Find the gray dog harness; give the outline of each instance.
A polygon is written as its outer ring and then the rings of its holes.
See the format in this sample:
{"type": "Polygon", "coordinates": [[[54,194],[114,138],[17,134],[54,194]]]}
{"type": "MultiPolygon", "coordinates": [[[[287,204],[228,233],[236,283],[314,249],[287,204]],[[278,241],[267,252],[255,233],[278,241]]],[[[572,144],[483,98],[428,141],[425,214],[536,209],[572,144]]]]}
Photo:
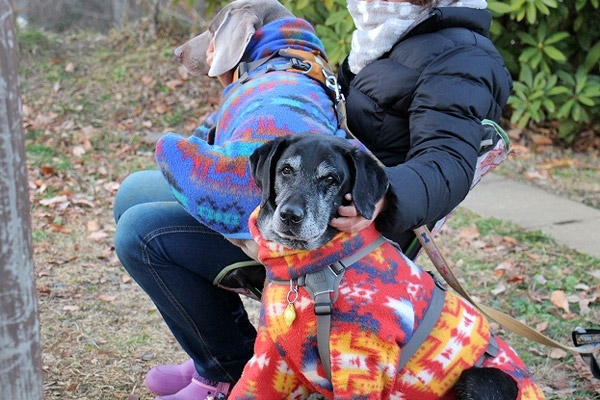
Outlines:
{"type": "Polygon", "coordinates": [[[311,296],[314,302],[314,311],[317,318],[317,339],[319,355],[327,377],[331,382],[331,367],[329,343],[332,307],[337,299],[338,291],[340,283],[347,268],[373,251],[387,241],[380,235],[378,239],[356,253],[340,261],[331,264],[322,270],[307,274],[289,281],[277,280],[271,280],[271,283],[290,285],[290,287],[304,287],[311,296]]]}
{"type": "MultiPolygon", "coordinates": [[[[274,284],[290,285],[290,292],[294,291],[293,287],[304,287],[311,296],[314,302],[314,312],[317,318],[317,340],[319,355],[327,377],[331,382],[331,363],[329,343],[331,324],[331,315],[333,305],[337,299],[339,286],[347,268],[374,250],[387,241],[382,235],[377,240],[353,255],[330,265],[322,270],[307,274],[290,281],[278,280],[270,280],[274,284]]],[[[442,281],[435,275],[431,274],[435,283],[434,290],[430,304],[421,322],[409,340],[403,347],[397,369],[398,371],[402,369],[423,343],[435,325],[440,315],[444,305],[446,288],[442,281]]],[[[495,356],[497,352],[496,342],[492,335],[486,354],[475,364],[480,366],[486,356],[495,356]]]]}
{"type": "MultiPolygon", "coordinates": [[[[298,290],[293,287],[304,287],[311,296],[314,302],[314,310],[317,320],[317,340],[319,356],[327,377],[331,382],[331,363],[329,341],[330,336],[332,307],[337,299],[339,286],[347,268],[388,241],[381,235],[378,239],[358,252],[340,261],[331,264],[322,270],[307,274],[293,280],[270,280],[274,284],[290,285],[290,294],[298,290]]],[[[435,283],[433,294],[430,304],[422,320],[407,343],[403,346],[397,370],[401,370],[424,342],[436,324],[444,306],[446,288],[443,282],[435,275],[430,273],[435,283]]],[[[495,338],[491,336],[486,352],[475,365],[480,367],[486,357],[495,357],[498,351],[495,338]]]]}

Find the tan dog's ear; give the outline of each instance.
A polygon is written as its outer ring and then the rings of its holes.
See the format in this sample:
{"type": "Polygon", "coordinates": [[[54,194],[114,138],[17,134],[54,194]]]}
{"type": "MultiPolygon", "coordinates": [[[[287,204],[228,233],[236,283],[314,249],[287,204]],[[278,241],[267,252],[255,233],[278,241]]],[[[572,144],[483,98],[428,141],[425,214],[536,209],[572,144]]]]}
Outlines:
{"type": "Polygon", "coordinates": [[[208,75],[212,77],[218,76],[231,70],[237,66],[241,59],[256,29],[260,22],[258,16],[248,7],[242,8],[225,10],[226,14],[217,28],[214,33],[214,56],[212,65],[209,70],[208,75]]]}

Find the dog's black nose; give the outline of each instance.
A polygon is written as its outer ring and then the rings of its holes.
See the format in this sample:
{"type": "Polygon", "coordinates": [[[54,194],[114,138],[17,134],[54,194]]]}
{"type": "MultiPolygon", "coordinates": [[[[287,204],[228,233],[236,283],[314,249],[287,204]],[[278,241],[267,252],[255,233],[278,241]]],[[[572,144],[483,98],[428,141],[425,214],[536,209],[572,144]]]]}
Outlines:
{"type": "Polygon", "coordinates": [[[302,220],[304,216],[304,211],[300,206],[292,204],[286,204],[281,207],[279,216],[282,221],[287,224],[299,224],[302,220]]]}

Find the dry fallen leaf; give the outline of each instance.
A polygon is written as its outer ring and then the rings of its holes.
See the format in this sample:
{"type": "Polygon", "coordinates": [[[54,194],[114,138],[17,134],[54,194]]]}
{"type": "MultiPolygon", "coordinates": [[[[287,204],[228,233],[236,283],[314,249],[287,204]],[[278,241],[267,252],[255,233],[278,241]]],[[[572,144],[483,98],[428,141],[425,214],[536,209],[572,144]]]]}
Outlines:
{"type": "Polygon", "coordinates": [[[165,114],[168,110],[169,112],[169,107],[161,104],[159,104],[155,106],[155,111],[159,114],[165,114]]]}
{"type": "Polygon", "coordinates": [[[570,313],[569,304],[567,297],[564,291],[558,290],[552,292],[550,299],[551,301],[556,307],[561,308],[568,313],[570,313]]]}
{"type": "Polygon", "coordinates": [[[83,156],[86,152],[86,150],[83,146],[77,145],[79,146],[74,146],[72,149],[72,154],[78,157],[79,157],[83,156]]]}
{"type": "Polygon", "coordinates": [[[120,185],[118,182],[108,182],[103,185],[103,187],[104,189],[110,192],[112,192],[117,193],[115,192],[119,189],[120,185]]]}
{"type": "Polygon", "coordinates": [[[513,246],[517,246],[519,243],[517,239],[513,237],[509,236],[504,236],[502,239],[504,242],[508,244],[513,246]]]}
{"type": "Polygon", "coordinates": [[[529,170],[531,171],[525,171],[524,173],[525,177],[529,179],[530,180],[545,180],[549,178],[549,174],[547,170],[538,171],[534,170],[533,171],[529,170]]]}
{"type": "Polygon", "coordinates": [[[564,159],[551,160],[553,161],[538,165],[540,168],[545,169],[569,168],[571,168],[575,166],[574,160],[570,159],[562,158],[564,159]]]}
{"type": "Polygon", "coordinates": [[[87,222],[87,228],[88,232],[96,232],[100,230],[100,226],[97,220],[91,220],[87,222]]]}
{"type": "Polygon", "coordinates": [[[183,81],[178,79],[172,79],[174,80],[170,80],[164,84],[169,88],[169,89],[174,91],[177,87],[182,85],[183,83],[183,81]]]}
{"type": "Polygon", "coordinates": [[[597,279],[600,279],[600,270],[595,270],[591,271],[587,271],[588,274],[597,279]]]}
{"type": "Polygon", "coordinates": [[[71,233],[71,229],[63,225],[55,224],[50,224],[49,226],[49,230],[53,232],[66,233],[71,233]]]}
{"type": "Polygon", "coordinates": [[[512,283],[520,283],[525,281],[526,276],[524,275],[518,275],[511,277],[508,280],[507,278],[507,282],[512,283]]]}
{"type": "Polygon", "coordinates": [[[563,350],[558,348],[554,348],[550,353],[550,358],[555,359],[561,359],[566,357],[567,356],[567,352],[563,350]]]}
{"type": "Polygon", "coordinates": [[[102,231],[96,231],[98,232],[94,232],[89,235],[88,234],[88,239],[95,241],[100,241],[108,237],[108,234],[106,232],[102,231]]]}
{"type": "Polygon", "coordinates": [[[495,296],[505,291],[506,289],[506,288],[503,284],[499,284],[499,285],[490,292],[495,296]]]}
{"type": "Polygon", "coordinates": [[[578,283],[580,284],[576,284],[574,288],[578,290],[587,291],[591,290],[589,289],[591,288],[587,285],[583,283],[578,283]]]}
{"type": "Polygon", "coordinates": [[[116,300],[117,296],[118,295],[108,295],[100,294],[98,297],[98,299],[104,302],[112,302],[116,300]]]}
{"type": "Polygon", "coordinates": [[[480,233],[477,227],[472,226],[470,227],[465,227],[459,230],[459,234],[458,235],[460,239],[463,239],[468,241],[472,241],[480,237],[480,233]]]}
{"type": "Polygon", "coordinates": [[[40,285],[38,290],[39,292],[39,293],[48,295],[49,294],[51,293],[51,289],[44,285],[40,285]]]}
{"type": "Polygon", "coordinates": [[[141,80],[144,85],[149,85],[154,82],[154,79],[150,76],[145,75],[141,77],[141,80]]]}
{"type": "Polygon", "coordinates": [[[536,331],[541,332],[545,331],[548,328],[549,324],[547,321],[543,321],[545,322],[538,323],[535,328],[536,331]]]}
{"type": "Polygon", "coordinates": [[[513,271],[516,263],[515,261],[510,259],[506,259],[496,266],[495,269],[497,271],[506,271],[508,272],[513,271]]]}
{"type": "Polygon", "coordinates": [[[74,198],[73,197],[72,202],[74,205],[82,207],[83,206],[93,208],[95,207],[95,205],[92,201],[82,198],[74,198]]]}
{"type": "Polygon", "coordinates": [[[552,145],[553,143],[552,139],[546,136],[538,134],[531,134],[530,137],[534,145],[541,146],[545,146],[552,145]]]}
{"type": "Polygon", "coordinates": [[[58,203],[62,203],[68,201],[68,199],[66,195],[59,195],[61,196],[57,196],[50,198],[40,200],[39,203],[41,205],[48,206],[53,205],[58,203]]]}

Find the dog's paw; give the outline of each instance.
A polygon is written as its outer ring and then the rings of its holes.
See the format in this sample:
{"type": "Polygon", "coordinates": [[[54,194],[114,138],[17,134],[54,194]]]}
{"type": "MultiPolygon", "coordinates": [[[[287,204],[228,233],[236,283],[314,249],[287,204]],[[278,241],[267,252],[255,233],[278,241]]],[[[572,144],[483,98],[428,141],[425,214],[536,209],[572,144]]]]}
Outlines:
{"type": "Polygon", "coordinates": [[[516,383],[513,378],[506,373],[496,368],[481,368],[473,367],[463,371],[455,387],[457,395],[457,400],[516,400],[518,393],[518,388],[516,383]]]}

